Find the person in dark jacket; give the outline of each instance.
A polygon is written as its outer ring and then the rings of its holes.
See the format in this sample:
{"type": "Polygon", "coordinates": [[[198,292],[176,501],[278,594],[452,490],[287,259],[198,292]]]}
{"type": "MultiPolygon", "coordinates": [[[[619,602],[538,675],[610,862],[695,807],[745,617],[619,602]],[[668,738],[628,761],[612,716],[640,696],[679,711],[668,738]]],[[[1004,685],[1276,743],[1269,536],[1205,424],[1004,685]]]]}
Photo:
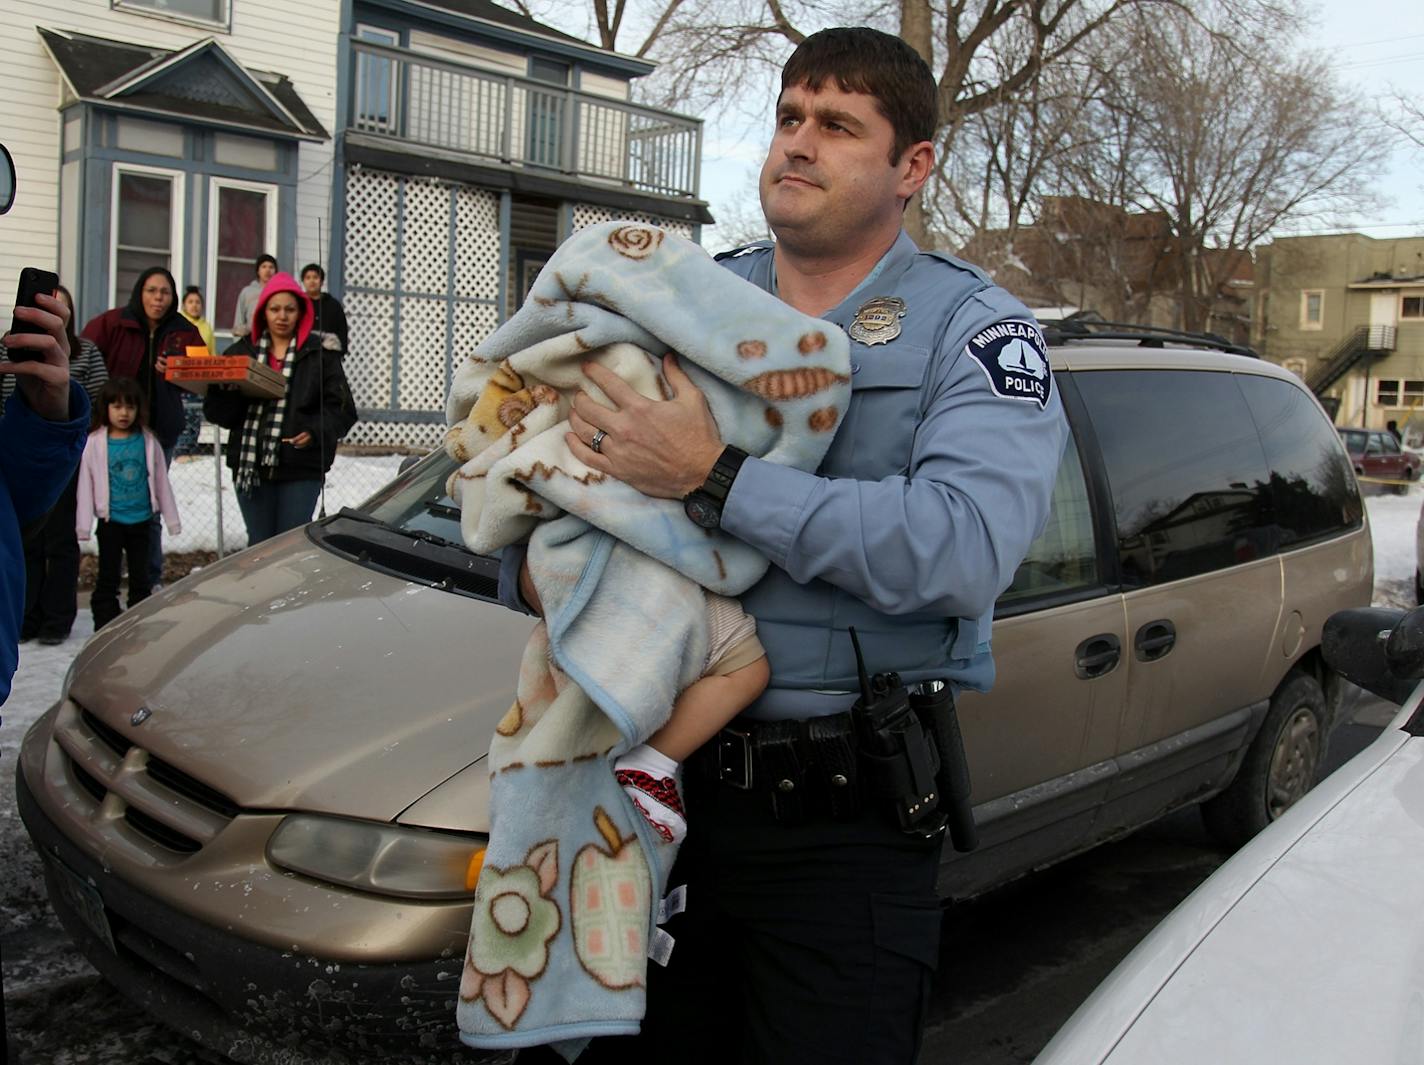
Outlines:
{"type": "MultiPolygon", "coordinates": [[[[77,613],[77,587],[79,572],[80,552],[75,530],[77,476],[72,477],[40,529],[31,533],[25,544],[26,579],[25,610],[21,633],[21,642],[37,637],[41,644],[54,645],[61,643],[68,637],[77,613]]],[[[72,295],[61,285],[54,293],[69,310],[71,319],[65,323],[65,332],[69,343],[71,380],[85,389],[92,406],[109,376],[101,353],[94,342],[76,335],[72,318],[74,307],[72,295]]],[[[6,376],[5,383],[10,384],[14,379],[6,376]]]]}
{"type": "Polygon", "coordinates": [[[310,521],[326,472],[332,465],[337,443],[356,421],[356,411],[338,355],[324,350],[313,329],[314,313],[310,299],[291,275],[278,272],[263,287],[249,334],[231,345],[223,354],[256,357],[285,376],[288,385],[283,398],[267,400],[246,396],[234,386],[210,387],[204,402],[204,418],[231,431],[226,448],[226,462],[232,473],[250,545],[310,521]]]}
{"type": "Polygon", "coordinates": [[[14,318],[44,331],[4,336],[5,349],[30,349],[32,360],[19,362],[0,359],[0,374],[16,376],[19,385],[0,420],[0,706],[7,700],[18,661],[18,645],[24,605],[23,531],[44,516],[73,475],[84,444],[89,416],[89,399],[81,386],[71,379],[66,324],[69,312],[60,300],[48,294],[38,294],[33,307],[16,307],[14,318]]]}
{"type": "MultiPolygon", "coordinates": [[[[182,389],[164,379],[167,357],[186,354],[189,347],[206,348],[198,330],[180,314],[176,283],[167,269],[153,266],[140,274],[127,304],[101,313],[85,325],[81,335],[93,341],[102,352],[110,377],[136,378],[147,397],[151,428],[163,451],[166,467],[170,465],[185,424],[182,389]]],[[[155,590],[162,582],[163,549],[161,525],[156,521],[150,533],[150,581],[155,590]]]]}
{"type": "Polygon", "coordinates": [[[339,300],[329,292],[323,290],[325,279],[324,269],[317,263],[310,263],[302,268],[301,277],[302,285],[313,304],[315,312],[315,331],[322,334],[322,342],[328,351],[335,351],[343,357],[349,352],[349,332],[343,306],[339,300]]]}

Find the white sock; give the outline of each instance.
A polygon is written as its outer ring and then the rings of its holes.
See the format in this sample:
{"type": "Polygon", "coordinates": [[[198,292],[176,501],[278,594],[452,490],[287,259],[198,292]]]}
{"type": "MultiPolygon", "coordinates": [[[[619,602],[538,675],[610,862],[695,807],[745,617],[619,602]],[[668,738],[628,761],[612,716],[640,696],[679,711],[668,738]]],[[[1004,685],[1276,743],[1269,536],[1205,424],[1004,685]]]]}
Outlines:
{"type": "Polygon", "coordinates": [[[678,763],[644,742],[615,759],[615,769],[640,770],[647,773],[657,779],[676,776],[678,763]]]}

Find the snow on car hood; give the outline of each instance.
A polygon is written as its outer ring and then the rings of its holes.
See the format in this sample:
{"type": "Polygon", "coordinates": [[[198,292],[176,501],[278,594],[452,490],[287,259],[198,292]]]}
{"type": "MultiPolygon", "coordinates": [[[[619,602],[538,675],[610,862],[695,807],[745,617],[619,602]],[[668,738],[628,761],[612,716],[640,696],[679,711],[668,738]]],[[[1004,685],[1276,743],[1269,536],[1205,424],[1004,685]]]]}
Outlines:
{"type": "Polygon", "coordinates": [[[494,725],[509,707],[531,621],[494,604],[434,589],[368,569],[320,549],[300,529],[206,569],[129,612],[94,637],[77,659],[68,696],[144,749],[250,809],[299,809],[386,821],[486,753],[494,725]],[[136,727],[131,716],[144,705],[152,714],[136,727]]]}
{"type": "Polygon", "coordinates": [[[1418,1060],[1424,1041],[1424,928],[1417,917],[1424,907],[1424,741],[1392,728],[1231,859],[1156,929],[1091,997],[1039,1057],[1035,1065],[1152,1062],[1156,1065],[1254,1065],[1265,1061],[1380,1063],[1418,1060]]]}

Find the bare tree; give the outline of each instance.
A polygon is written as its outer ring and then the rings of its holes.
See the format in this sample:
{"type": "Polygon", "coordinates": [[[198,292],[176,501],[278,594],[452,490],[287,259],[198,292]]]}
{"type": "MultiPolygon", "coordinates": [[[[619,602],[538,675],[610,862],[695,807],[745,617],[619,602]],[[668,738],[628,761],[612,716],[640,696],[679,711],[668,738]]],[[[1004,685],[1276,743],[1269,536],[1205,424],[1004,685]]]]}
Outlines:
{"type": "Polygon", "coordinates": [[[1160,13],[1154,18],[1132,18],[1128,28],[1132,61],[1117,66],[1111,89],[1097,108],[1108,125],[1105,143],[1118,160],[1126,203],[1139,210],[1160,212],[1169,221],[1181,325],[1192,330],[1206,326],[1213,301],[1254,245],[1285,224],[1310,219],[1326,222],[1375,200],[1371,177],[1390,147],[1364,103],[1336,84],[1325,57],[1292,47],[1294,41],[1218,32],[1178,13],[1160,13]]]}
{"type": "Polygon", "coordinates": [[[1409,96],[1402,92],[1395,92],[1389,105],[1382,109],[1381,117],[1386,124],[1419,148],[1424,148],[1424,101],[1409,96]]]}
{"type": "MultiPolygon", "coordinates": [[[[659,72],[638,82],[637,91],[645,102],[700,112],[738,108],[769,118],[777,73],[792,48],[814,31],[832,25],[871,25],[900,35],[926,59],[937,78],[940,117],[938,148],[948,154],[968,118],[996,109],[1007,100],[1043,91],[1042,74],[1067,60],[1126,11],[1142,6],[1181,7],[1192,0],[949,0],[776,0],[709,0],[695,5],[678,0],[590,0],[590,8],[554,5],[554,0],[515,0],[525,12],[595,38],[605,47],[623,50],[659,62],[659,72]]],[[[906,215],[906,227],[921,244],[929,241],[929,224],[918,200],[906,215]]]]}

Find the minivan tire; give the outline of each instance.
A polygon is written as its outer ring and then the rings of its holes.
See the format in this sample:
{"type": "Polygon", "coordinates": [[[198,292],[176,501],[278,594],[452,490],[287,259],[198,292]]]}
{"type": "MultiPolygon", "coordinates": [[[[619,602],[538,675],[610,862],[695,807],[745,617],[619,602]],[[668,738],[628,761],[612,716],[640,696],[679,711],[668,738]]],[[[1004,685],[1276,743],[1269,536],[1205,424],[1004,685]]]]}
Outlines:
{"type": "Polygon", "coordinates": [[[1323,751],[1327,718],[1324,693],[1317,679],[1301,671],[1291,671],[1274,693],[1265,717],[1230,786],[1200,806],[1206,828],[1218,842],[1233,849],[1242,846],[1305,794],[1315,783],[1323,751]]]}

